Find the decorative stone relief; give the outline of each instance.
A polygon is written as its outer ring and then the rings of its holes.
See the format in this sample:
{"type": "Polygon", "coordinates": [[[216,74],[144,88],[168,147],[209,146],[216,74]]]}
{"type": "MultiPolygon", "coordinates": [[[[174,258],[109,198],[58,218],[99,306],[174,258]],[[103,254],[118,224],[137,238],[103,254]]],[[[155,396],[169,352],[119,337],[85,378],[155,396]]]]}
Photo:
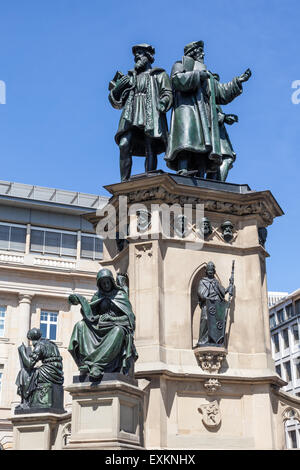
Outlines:
{"type": "Polygon", "coordinates": [[[149,210],[140,209],[142,210],[137,211],[137,227],[139,232],[142,233],[146,232],[150,227],[151,225],[151,212],[147,211],[149,210]]]}
{"type": "MultiPolygon", "coordinates": [[[[291,407],[286,407],[282,413],[282,417],[284,422],[290,420],[297,420],[299,423],[300,421],[300,415],[299,411],[291,407]]],[[[283,403],[282,405],[284,405],[283,403]]]]}
{"type": "Polygon", "coordinates": [[[203,384],[208,394],[212,394],[216,392],[221,388],[221,384],[217,378],[211,378],[203,384]]]}
{"type": "Polygon", "coordinates": [[[273,221],[273,217],[264,201],[254,201],[247,204],[241,204],[218,201],[219,200],[205,200],[196,197],[179,195],[169,193],[169,192],[161,187],[155,187],[150,189],[134,191],[128,194],[128,203],[134,203],[152,200],[159,200],[169,204],[178,204],[182,205],[186,204],[190,204],[194,205],[199,204],[203,204],[205,210],[221,213],[225,213],[239,216],[246,215],[259,214],[267,225],[271,225],[273,221]]]}
{"type": "Polygon", "coordinates": [[[152,247],[152,243],[148,244],[146,244],[136,245],[135,248],[136,252],[135,253],[137,258],[141,258],[144,256],[151,257],[153,254],[152,247]]]}
{"type": "Polygon", "coordinates": [[[221,422],[221,414],[218,402],[216,400],[208,404],[201,405],[198,409],[199,412],[202,413],[203,417],[203,423],[209,428],[215,428],[219,426],[221,422]]]}
{"type": "Polygon", "coordinates": [[[229,221],[225,221],[221,226],[222,232],[222,236],[225,242],[229,243],[233,241],[234,235],[234,230],[233,232],[234,227],[231,221],[227,220],[229,221]]]}
{"type": "Polygon", "coordinates": [[[220,351],[213,349],[210,351],[206,349],[203,352],[203,348],[196,348],[194,351],[196,357],[201,367],[204,372],[214,373],[218,373],[227,354],[227,353],[224,349],[220,351]]]}
{"type": "Polygon", "coordinates": [[[68,445],[71,434],[71,422],[69,422],[63,427],[62,434],[62,441],[63,447],[68,445]]]}

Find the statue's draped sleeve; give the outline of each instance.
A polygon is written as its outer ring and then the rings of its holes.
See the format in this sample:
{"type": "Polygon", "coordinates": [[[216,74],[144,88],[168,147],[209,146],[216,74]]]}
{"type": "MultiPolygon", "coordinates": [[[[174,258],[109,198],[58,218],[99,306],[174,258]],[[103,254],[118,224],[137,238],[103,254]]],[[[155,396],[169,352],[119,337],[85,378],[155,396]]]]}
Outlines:
{"type": "Polygon", "coordinates": [[[209,291],[208,287],[205,281],[205,280],[202,279],[199,283],[198,288],[198,297],[200,302],[204,302],[208,295],[209,291]]]}
{"type": "Polygon", "coordinates": [[[174,89],[183,92],[195,91],[200,85],[200,76],[199,71],[185,71],[185,70],[181,62],[176,62],[172,68],[171,77],[172,85],[174,89]]]}
{"type": "Polygon", "coordinates": [[[215,86],[216,104],[221,105],[225,105],[231,102],[238,96],[242,93],[243,90],[242,85],[239,81],[237,77],[236,76],[233,80],[227,83],[221,83],[216,80],[217,79],[214,80],[215,86]]]}

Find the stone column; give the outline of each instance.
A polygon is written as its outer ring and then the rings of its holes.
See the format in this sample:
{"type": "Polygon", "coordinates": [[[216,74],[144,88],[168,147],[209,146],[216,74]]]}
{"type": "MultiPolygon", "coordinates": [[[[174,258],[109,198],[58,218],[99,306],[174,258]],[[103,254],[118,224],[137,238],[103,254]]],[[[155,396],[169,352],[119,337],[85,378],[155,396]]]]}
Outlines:
{"type": "Polygon", "coordinates": [[[19,302],[18,313],[19,325],[18,344],[25,343],[23,344],[28,345],[27,333],[30,328],[31,318],[30,319],[31,309],[31,302],[34,295],[24,292],[19,292],[19,302]]]}
{"type": "Polygon", "coordinates": [[[27,224],[26,233],[26,237],[25,250],[25,254],[29,254],[30,252],[30,246],[31,230],[31,224],[27,224]]]}
{"type": "Polygon", "coordinates": [[[77,234],[77,252],[76,259],[79,260],[80,260],[81,254],[81,231],[78,231],[77,234]]]}

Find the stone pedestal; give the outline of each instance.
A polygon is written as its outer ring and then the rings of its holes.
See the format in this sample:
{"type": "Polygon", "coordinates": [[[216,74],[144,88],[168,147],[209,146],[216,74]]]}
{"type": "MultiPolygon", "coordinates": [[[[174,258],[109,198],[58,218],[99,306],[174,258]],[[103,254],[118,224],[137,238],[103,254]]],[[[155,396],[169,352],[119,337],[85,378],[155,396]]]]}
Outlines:
{"type": "Polygon", "coordinates": [[[62,414],[46,413],[36,413],[32,414],[28,414],[14,415],[11,419],[13,426],[13,434],[14,450],[60,450],[64,448],[65,442],[66,429],[71,419],[71,414],[69,413],[62,414]]]}
{"type": "MultiPolygon", "coordinates": [[[[130,181],[105,186],[112,196],[109,202],[116,210],[117,229],[120,229],[120,214],[125,208],[120,206],[120,195],[125,200],[129,215],[127,220],[143,227],[142,233],[128,238],[128,244],[120,251],[115,240],[105,239],[102,266],[116,272],[127,272],[129,277],[130,298],[136,317],[135,342],[139,356],[135,369],[135,377],[145,381],[145,447],[160,449],[280,449],[284,447],[282,430],[284,425],[280,411],[278,390],[286,383],[276,374],[271,352],[265,259],[269,256],[259,234],[283,213],[270,191],[253,192],[248,186],[216,182],[158,172],[132,177],[130,181]],[[196,289],[209,261],[215,263],[217,279],[224,287],[228,287],[233,259],[235,263],[235,295],[231,303],[225,335],[225,350],[195,349],[199,336],[200,310],[196,289]],[[190,223],[190,236],[187,240],[176,235],[176,228],[168,236],[159,230],[162,211],[175,205],[183,210],[188,206],[194,217],[200,205],[204,210],[203,215],[210,220],[212,232],[201,243],[197,221],[190,223]],[[233,227],[230,236],[224,234],[224,226],[233,227]],[[137,214],[141,210],[151,215],[143,219],[137,214]]],[[[97,213],[86,216],[96,227],[101,217],[97,213]]]]}
{"type": "Polygon", "coordinates": [[[101,382],[80,381],[81,377],[74,377],[74,383],[64,389],[72,395],[72,414],[71,435],[66,449],[117,449],[140,449],[144,447],[143,434],[143,408],[144,392],[138,388],[137,381],[121,374],[105,374],[101,382]]]}
{"type": "Polygon", "coordinates": [[[33,396],[30,408],[24,408],[20,405],[16,406],[14,412],[16,415],[21,414],[45,413],[56,414],[63,414],[65,413],[63,401],[64,401],[63,389],[62,385],[48,383],[44,383],[39,385],[32,395],[33,396]]]}

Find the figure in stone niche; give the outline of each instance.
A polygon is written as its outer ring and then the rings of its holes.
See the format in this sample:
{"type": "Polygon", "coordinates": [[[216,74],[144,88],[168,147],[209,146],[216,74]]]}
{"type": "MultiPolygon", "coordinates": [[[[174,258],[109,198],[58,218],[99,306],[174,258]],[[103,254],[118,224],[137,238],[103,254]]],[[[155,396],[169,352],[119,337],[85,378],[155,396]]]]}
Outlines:
{"type": "Polygon", "coordinates": [[[217,346],[223,346],[224,344],[226,323],[227,314],[234,292],[234,261],[232,265],[232,271],[229,283],[229,287],[226,289],[222,287],[215,277],[216,270],[213,262],[208,262],[206,269],[206,276],[201,279],[198,286],[198,296],[201,313],[199,336],[197,345],[198,347],[210,345],[217,346]],[[229,301],[224,300],[226,293],[229,293],[229,301]]]}
{"type": "Polygon", "coordinates": [[[233,227],[234,229],[232,222],[228,220],[229,221],[225,221],[221,226],[223,239],[228,243],[231,242],[234,236],[233,231],[233,227]]]}
{"type": "Polygon", "coordinates": [[[109,101],[115,109],[123,109],[115,139],[120,148],[120,166],[121,182],[130,179],[132,164],[132,156],[145,156],[145,171],[148,172],[157,169],[157,155],[166,150],[168,138],[168,131],[166,115],[172,104],[172,92],[170,80],[164,69],[150,66],[154,61],[155,50],[150,44],[138,44],[133,47],[132,51],[134,55],[135,65],[134,69],[129,71],[127,76],[118,71],[109,85],[109,101]]]}
{"type": "Polygon", "coordinates": [[[16,382],[17,387],[17,392],[21,397],[21,404],[15,408],[15,412],[25,410],[29,410],[35,408],[63,408],[63,389],[62,385],[64,381],[62,362],[62,358],[59,352],[57,345],[50,340],[42,338],[42,333],[38,328],[34,328],[28,331],[27,338],[32,341],[33,349],[25,347],[24,342],[18,349],[21,366],[16,382]],[[38,368],[34,366],[41,360],[41,364],[38,368]]]}
{"type": "Polygon", "coordinates": [[[190,170],[200,177],[225,180],[230,167],[234,158],[232,147],[223,123],[231,124],[237,120],[233,115],[225,116],[220,107],[229,103],[242,93],[242,83],[250,79],[251,73],[250,69],[240,76],[225,84],[219,82],[218,76],[208,71],[204,63],[204,41],[196,41],[185,46],[183,59],[174,64],[171,74],[171,79],[174,95],[174,99],[169,140],[165,158],[168,167],[176,171],[181,175],[188,175],[190,170]],[[219,170],[224,163],[223,171],[219,170]]]}
{"type": "Polygon", "coordinates": [[[133,365],[138,356],[134,344],[135,317],[128,296],[128,289],[126,285],[126,275],[118,274],[116,282],[110,270],[103,269],[98,272],[97,279],[97,290],[90,303],[81,295],[73,294],[69,296],[69,302],[75,305],[80,304],[83,319],[75,325],[68,349],[77,364],[81,375],[88,375],[93,380],[100,380],[105,372],[120,372],[126,375],[133,373],[133,365]]]}
{"type": "Polygon", "coordinates": [[[212,232],[212,228],[210,220],[206,217],[203,217],[201,221],[200,220],[199,228],[205,240],[206,239],[207,239],[212,232]]]}

